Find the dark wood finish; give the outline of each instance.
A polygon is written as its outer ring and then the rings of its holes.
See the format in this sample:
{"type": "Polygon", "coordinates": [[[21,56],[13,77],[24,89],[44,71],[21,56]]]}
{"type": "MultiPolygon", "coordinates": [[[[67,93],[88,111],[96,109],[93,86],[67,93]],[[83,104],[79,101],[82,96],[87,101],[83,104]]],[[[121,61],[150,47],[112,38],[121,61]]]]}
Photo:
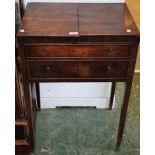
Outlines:
{"type": "Polygon", "coordinates": [[[16,140],[15,145],[15,149],[16,155],[29,155],[29,150],[30,152],[29,147],[29,143],[25,140],[16,140]]]}
{"type": "Polygon", "coordinates": [[[21,125],[25,126],[29,124],[28,123],[27,120],[23,119],[16,119],[15,124],[16,125],[21,125]]]}
{"type": "Polygon", "coordinates": [[[16,104],[15,109],[15,115],[16,119],[20,118],[24,118],[26,114],[25,108],[25,104],[23,98],[22,86],[21,79],[19,71],[19,67],[18,69],[15,65],[15,91],[16,89],[15,94],[15,106],[16,104]]]}
{"type": "Polygon", "coordinates": [[[24,6],[24,1],[23,0],[19,0],[20,12],[21,18],[22,18],[24,14],[24,9],[25,11],[24,6]]]}
{"type": "MultiPolygon", "coordinates": [[[[29,144],[29,140],[28,140],[30,135],[29,134],[30,129],[29,124],[27,118],[27,110],[25,102],[23,95],[24,95],[23,87],[22,78],[20,74],[20,70],[19,66],[17,67],[16,67],[15,82],[16,89],[15,94],[16,95],[15,98],[15,117],[15,141],[16,143],[15,148],[16,154],[22,154],[22,155],[26,153],[28,155],[29,149],[30,151],[29,144]],[[23,144],[17,142],[22,142],[25,141],[27,142],[23,144]]],[[[16,54],[16,66],[17,66],[18,62],[18,58],[16,54]]],[[[33,110],[34,114],[35,114],[35,109],[33,110]]]]}
{"type": "Polygon", "coordinates": [[[26,105],[27,107],[25,108],[30,109],[26,112],[28,113],[27,118],[27,119],[29,122],[29,129],[30,127],[29,136],[29,140],[30,148],[33,152],[34,146],[34,142],[35,138],[34,133],[34,122],[33,118],[34,118],[33,108],[31,92],[31,87],[29,82],[27,81],[29,80],[23,80],[24,88],[25,96],[25,100],[27,104],[26,105]]]}
{"type": "Polygon", "coordinates": [[[29,146],[30,151],[33,151],[34,149],[34,142],[35,138],[34,134],[35,128],[36,110],[36,99],[33,99],[36,97],[33,90],[33,86],[34,84],[29,82],[28,77],[27,79],[26,74],[23,74],[24,72],[23,73],[24,68],[26,71],[26,61],[23,61],[25,56],[24,52],[20,52],[23,50],[24,51],[23,47],[19,44],[20,58],[20,64],[22,72],[23,79],[22,78],[23,88],[24,96],[24,100],[26,104],[26,108],[27,112],[26,119],[28,122],[28,128],[29,132],[28,139],[29,146]]]}
{"type": "Polygon", "coordinates": [[[68,32],[79,32],[77,36],[94,36],[99,35],[97,36],[120,35],[127,35],[134,36],[132,35],[138,36],[139,32],[130,14],[126,4],[74,4],[68,3],[70,4],[54,3],[55,4],[47,3],[29,3],[26,10],[20,29],[24,29],[26,31],[23,33],[18,33],[19,36],[35,36],[55,37],[60,36],[58,37],[70,36],[68,32]],[[131,29],[131,33],[127,33],[127,29],[131,29]]]}
{"type": "Polygon", "coordinates": [[[114,98],[115,92],[116,82],[112,82],[111,90],[110,101],[109,106],[109,110],[112,110],[114,98]]]}
{"type": "Polygon", "coordinates": [[[130,80],[125,83],[125,88],[124,99],[121,109],[120,119],[119,126],[118,134],[117,139],[116,147],[116,151],[119,151],[120,149],[120,145],[122,140],[123,134],[125,123],[127,112],[129,101],[130,93],[132,84],[132,80],[130,80]]]}
{"type": "Polygon", "coordinates": [[[15,118],[16,120],[15,125],[24,125],[24,122],[26,122],[26,118],[27,112],[26,106],[23,96],[24,95],[23,90],[21,75],[20,74],[18,66],[17,68],[17,63],[16,61],[15,70],[15,118]]]}
{"type": "Polygon", "coordinates": [[[129,58],[131,55],[131,45],[122,45],[118,44],[114,45],[112,42],[112,44],[108,44],[104,45],[103,44],[89,45],[63,45],[59,44],[55,45],[32,45],[27,47],[27,57],[30,58],[39,58],[37,57],[44,58],[49,58],[49,57],[53,58],[58,57],[58,58],[65,57],[69,57],[74,58],[72,57],[79,58],[95,57],[97,58],[106,57],[122,58],[120,57],[129,58]]]}
{"type": "MultiPolygon", "coordinates": [[[[30,142],[31,138],[30,135],[31,127],[29,126],[28,113],[27,111],[30,110],[26,108],[25,96],[23,88],[23,78],[21,72],[20,60],[18,48],[18,44],[16,44],[15,51],[15,73],[15,84],[16,88],[15,95],[15,154],[18,155],[29,155],[30,153],[30,142]]],[[[20,18],[21,16],[21,19],[24,13],[24,5],[23,0],[19,0],[19,4],[20,12],[16,12],[16,16],[20,18]]],[[[36,111],[34,103],[32,106],[34,107],[33,110],[33,118],[31,119],[35,120],[36,111]]],[[[21,21],[17,21],[16,25],[16,29],[17,31],[20,23],[20,22],[21,21]]],[[[33,94],[32,93],[32,98],[34,98],[33,94]]],[[[34,120],[33,122],[35,122],[34,120]]],[[[34,126],[34,123],[33,124],[34,126]]]]}
{"type": "Polygon", "coordinates": [[[37,99],[37,103],[38,109],[36,110],[40,111],[41,109],[40,96],[40,87],[39,82],[34,83],[36,84],[36,91],[37,99]]]}
{"type": "MultiPolygon", "coordinates": [[[[27,144],[28,142],[27,140],[29,136],[29,127],[28,122],[26,118],[27,118],[27,110],[23,96],[22,84],[21,80],[22,81],[20,74],[19,69],[20,68],[16,67],[15,82],[16,89],[15,94],[15,112],[15,144],[15,148],[16,154],[24,154],[29,152],[29,143],[28,145],[22,144],[17,142],[26,141],[27,144]]],[[[17,64],[17,60],[16,58],[16,62],[17,64]]]]}
{"type": "Polygon", "coordinates": [[[20,29],[24,29],[25,32],[23,33],[18,33],[18,36],[48,36],[52,37],[57,36],[63,37],[65,36],[69,36],[69,32],[78,32],[78,28],[77,9],[77,4],[61,4],[57,3],[53,4],[49,3],[28,3],[28,4],[27,8],[25,12],[25,16],[23,17],[20,29]]]}
{"type": "Polygon", "coordinates": [[[138,29],[137,28],[132,18],[126,5],[127,4],[108,4],[104,3],[106,4],[80,4],[78,5],[79,25],[80,36],[97,36],[95,35],[102,36],[106,36],[110,35],[114,36],[121,35],[139,35],[138,29]],[[128,34],[127,29],[131,29],[131,32],[129,33],[128,34]]]}
{"type": "MultiPolygon", "coordinates": [[[[37,95],[39,90],[38,83],[41,82],[99,82],[113,82],[111,93],[110,108],[111,110],[114,92],[116,82],[125,82],[126,86],[125,95],[120,117],[120,121],[118,133],[116,149],[119,149],[122,139],[130,93],[134,71],[139,41],[139,32],[130,14],[126,4],[79,4],[35,3],[29,3],[27,7],[26,12],[23,18],[21,26],[18,32],[18,39],[20,54],[20,60],[25,94],[26,108],[28,113],[27,118],[30,128],[30,147],[32,152],[34,149],[34,125],[32,99],[31,101],[32,93],[30,88],[31,82],[36,82],[37,95]]],[[[37,98],[37,101],[39,98],[39,94],[37,98]]]]}
{"type": "Polygon", "coordinates": [[[23,95],[24,95],[22,84],[22,78],[21,76],[19,62],[18,51],[16,51],[16,57],[15,74],[15,89],[16,87],[15,96],[15,150],[16,154],[24,154],[29,152],[29,145],[22,144],[19,142],[24,141],[26,141],[28,144],[27,139],[29,134],[27,133],[29,132],[28,125],[28,121],[26,120],[27,112],[27,111],[23,95]]]}
{"type": "Polygon", "coordinates": [[[66,61],[28,61],[28,67],[29,77],[32,78],[57,78],[82,78],[110,78],[125,77],[127,76],[128,66],[128,62],[124,61],[99,61],[74,61],[68,60],[66,61]]]}
{"type": "Polygon", "coordinates": [[[17,126],[16,124],[15,129],[15,139],[16,139],[20,140],[25,139],[25,132],[24,129],[25,131],[24,126],[17,125],[19,126],[17,126]]]}

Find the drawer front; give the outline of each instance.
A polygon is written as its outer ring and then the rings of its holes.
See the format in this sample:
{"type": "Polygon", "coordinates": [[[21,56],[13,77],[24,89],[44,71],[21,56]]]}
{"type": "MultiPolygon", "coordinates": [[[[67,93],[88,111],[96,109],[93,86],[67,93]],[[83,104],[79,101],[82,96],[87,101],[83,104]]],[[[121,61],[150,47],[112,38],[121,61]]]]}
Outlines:
{"type": "Polygon", "coordinates": [[[130,57],[131,46],[129,45],[48,45],[32,45],[27,47],[27,57],[33,58],[38,57],[46,57],[44,58],[51,57],[89,57],[118,57],[130,57]]]}
{"type": "Polygon", "coordinates": [[[128,67],[128,62],[126,61],[117,61],[113,62],[109,61],[45,61],[28,61],[29,75],[30,78],[107,78],[124,77],[127,75],[128,67]]]}

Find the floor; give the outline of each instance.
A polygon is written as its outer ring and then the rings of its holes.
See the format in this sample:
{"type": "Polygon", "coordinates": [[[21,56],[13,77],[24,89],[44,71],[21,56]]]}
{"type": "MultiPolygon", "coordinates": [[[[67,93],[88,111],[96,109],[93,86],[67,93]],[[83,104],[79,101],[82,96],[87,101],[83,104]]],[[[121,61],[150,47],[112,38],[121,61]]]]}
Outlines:
{"type": "Polygon", "coordinates": [[[115,147],[120,110],[124,85],[121,83],[117,83],[116,92],[116,107],[111,111],[105,110],[82,108],[84,109],[51,109],[43,110],[37,114],[36,129],[36,142],[35,153],[32,155],[140,155],[140,133],[139,129],[140,127],[139,123],[140,115],[140,99],[139,101],[140,93],[140,75],[136,73],[134,76],[132,91],[128,112],[125,131],[120,152],[114,152],[115,147]]]}

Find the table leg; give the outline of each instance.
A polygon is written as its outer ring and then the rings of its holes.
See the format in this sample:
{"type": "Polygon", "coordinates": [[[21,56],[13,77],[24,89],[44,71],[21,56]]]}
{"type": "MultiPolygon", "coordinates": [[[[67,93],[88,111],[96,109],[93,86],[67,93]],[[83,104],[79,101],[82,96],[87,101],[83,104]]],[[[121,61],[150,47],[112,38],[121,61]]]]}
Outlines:
{"type": "Polygon", "coordinates": [[[125,87],[125,91],[123,103],[121,109],[120,119],[118,132],[117,139],[116,147],[116,151],[119,151],[120,149],[120,145],[122,140],[124,129],[125,123],[127,112],[129,100],[131,89],[132,84],[132,80],[128,81],[127,80],[125,87]]]}
{"type": "Polygon", "coordinates": [[[115,92],[116,82],[112,82],[111,91],[110,97],[109,110],[112,110],[114,97],[115,92]]]}
{"type": "Polygon", "coordinates": [[[40,89],[39,82],[36,82],[36,90],[37,102],[38,110],[40,111],[41,110],[40,97],[40,89]]]}

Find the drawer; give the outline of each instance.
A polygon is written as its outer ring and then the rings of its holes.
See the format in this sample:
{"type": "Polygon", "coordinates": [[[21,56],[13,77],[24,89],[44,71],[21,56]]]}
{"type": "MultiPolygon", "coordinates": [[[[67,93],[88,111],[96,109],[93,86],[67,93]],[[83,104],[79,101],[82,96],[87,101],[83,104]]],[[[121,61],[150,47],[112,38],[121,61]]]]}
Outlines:
{"type": "Polygon", "coordinates": [[[28,63],[29,77],[32,78],[109,78],[124,77],[127,75],[128,67],[128,62],[126,61],[70,61],[33,61],[29,60],[28,63]]]}
{"type": "Polygon", "coordinates": [[[108,45],[104,45],[98,44],[100,45],[35,45],[27,46],[27,57],[33,58],[38,57],[45,57],[43,58],[52,57],[81,57],[103,57],[130,57],[131,47],[131,45],[114,45],[110,44],[108,45]]]}

